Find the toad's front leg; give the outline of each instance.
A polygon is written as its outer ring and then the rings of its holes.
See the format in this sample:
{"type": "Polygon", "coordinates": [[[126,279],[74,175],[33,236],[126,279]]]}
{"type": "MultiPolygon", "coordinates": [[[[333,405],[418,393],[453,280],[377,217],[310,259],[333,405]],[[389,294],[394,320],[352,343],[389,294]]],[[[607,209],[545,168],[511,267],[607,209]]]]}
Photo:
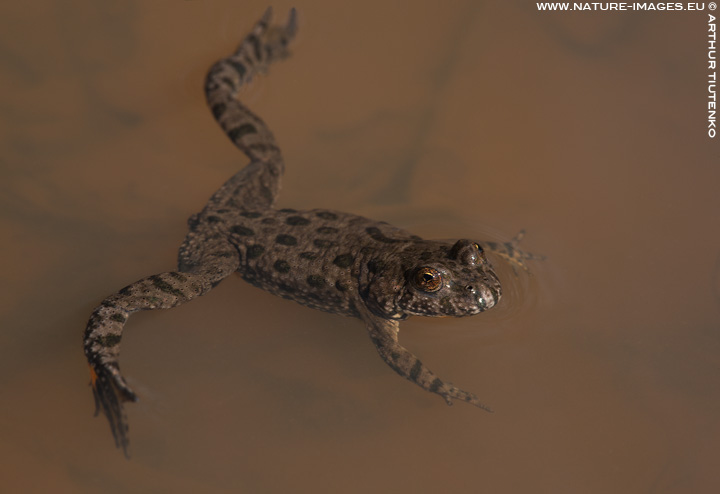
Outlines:
{"type": "Polygon", "coordinates": [[[366,307],[359,309],[361,319],[366,323],[369,334],[381,357],[390,367],[403,377],[415,383],[425,390],[442,396],[449,406],[453,404],[453,398],[469,403],[489,412],[493,412],[490,408],[480,402],[479,398],[473,394],[462,390],[440,379],[429,369],[411,352],[398,343],[399,321],[381,318],[370,312],[366,307]]]}
{"type": "Polygon", "coordinates": [[[495,253],[510,263],[515,274],[517,275],[517,268],[520,268],[527,272],[528,268],[524,261],[529,260],[544,260],[546,256],[539,255],[524,251],[519,248],[519,244],[525,235],[525,230],[522,230],[508,242],[493,242],[491,241],[479,243],[484,249],[495,253]]]}

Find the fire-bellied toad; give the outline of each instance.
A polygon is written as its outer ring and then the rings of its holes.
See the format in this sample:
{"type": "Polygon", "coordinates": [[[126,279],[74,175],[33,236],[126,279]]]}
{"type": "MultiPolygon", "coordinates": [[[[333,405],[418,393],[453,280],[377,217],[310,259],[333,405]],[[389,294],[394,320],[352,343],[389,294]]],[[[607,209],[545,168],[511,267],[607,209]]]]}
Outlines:
{"type": "Polygon", "coordinates": [[[385,223],[350,214],[326,210],[297,211],[290,209],[273,210],[284,168],[281,152],[266,124],[236,99],[239,88],[256,74],[265,72],[269,64],[288,56],[287,46],[297,30],[296,15],[293,9],[286,26],[269,26],[269,9],[233,54],[217,62],[209,71],[205,84],[206,99],[214,116],[233,143],[250,158],[250,164],[234,175],[212,197],[202,211],[189,219],[189,232],[179,251],[178,270],[154,275],[136,282],[107,297],[93,312],[84,335],[84,350],[90,366],[92,386],[97,407],[108,417],[117,446],[128,452],[128,426],[121,403],[138,399],[119,372],[118,358],[122,331],[129,315],[140,310],[172,308],[204,294],[234,272],[264,290],[313,308],[362,319],[382,359],[396,372],[426,390],[441,395],[449,404],[458,399],[486,409],[475,396],[441,380],[398,342],[399,322],[411,315],[432,316],[468,316],[495,307],[501,296],[501,286],[485,255],[483,247],[491,249],[522,266],[522,259],[533,258],[515,247],[520,237],[506,244],[482,243],[459,239],[455,244],[424,240],[385,223]]]}

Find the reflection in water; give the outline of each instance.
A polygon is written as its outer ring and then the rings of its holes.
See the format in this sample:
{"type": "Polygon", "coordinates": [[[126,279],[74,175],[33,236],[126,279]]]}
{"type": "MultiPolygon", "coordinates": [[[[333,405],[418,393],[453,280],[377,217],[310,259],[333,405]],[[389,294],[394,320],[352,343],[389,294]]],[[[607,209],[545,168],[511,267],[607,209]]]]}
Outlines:
{"type": "MultiPolygon", "coordinates": [[[[439,113],[442,108],[446,92],[462,56],[462,47],[467,41],[468,35],[476,24],[481,11],[481,4],[477,2],[466,2],[460,11],[455,13],[456,19],[448,36],[442,39],[443,49],[434,66],[422,68],[421,84],[425,86],[426,96],[422,106],[407,114],[390,113],[382,110],[350,128],[327,131],[323,133],[327,137],[337,139],[368,140],[369,132],[390,121],[405,128],[408,135],[405,140],[397,143],[402,149],[389,149],[390,154],[397,157],[392,173],[370,198],[374,204],[406,204],[410,199],[410,186],[420,160],[426,158],[430,150],[427,144],[433,131],[439,123],[439,113]]],[[[440,161],[447,167],[449,156],[445,155],[440,161]]],[[[368,177],[358,177],[359,180],[368,180],[368,177]]]]}
{"type": "Polygon", "coordinates": [[[620,50],[627,50],[634,37],[638,37],[638,32],[643,22],[649,16],[629,11],[624,11],[609,15],[586,16],[584,12],[573,12],[561,17],[555,16],[538,16],[536,20],[562,47],[580,57],[586,58],[610,56],[620,50]]]}
{"type": "Polygon", "coordinates": [[[104,2],[82,7],[82,15],[78,15],[79,4],[75,8],[50,2],[48,8],[55,21],[51,26],[44,25],[33,9],[13,9],[4,16],[4,27],[0,36],[0,67],[3,88],[13,94],[13,98],[5,100],[0,108],[0,145],[4,151],[0,160],[0,208],[25,216],[23,220],[38,221],[53,216],[73,216],[67,209],[81,207],[66,189],[57,187],[58,180],[63,180],[55,166],[58,160],[82,160],[89,143],[101,143],[124,131],[139,126],[141,117],[138,113],[116,104],[102,89],[104,78],[136,56],[133,20],[137,14],[132,2],[115,5],[104,2]]]}

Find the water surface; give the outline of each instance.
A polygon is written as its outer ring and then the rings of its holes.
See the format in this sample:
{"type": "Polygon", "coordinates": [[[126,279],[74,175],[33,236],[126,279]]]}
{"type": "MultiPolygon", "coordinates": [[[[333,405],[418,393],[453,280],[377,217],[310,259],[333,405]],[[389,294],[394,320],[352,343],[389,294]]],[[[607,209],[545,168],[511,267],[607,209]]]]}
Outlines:
{"type": "MultiPolygon", "coordinates": [[[[427,237],[507,240],[525,227],[525,248],[548,257],[515,276],[507,266],[498,267],[507,292],[502,304],[486,314],[466,319],[412,319],[403,324],[400,339],[439,375],[478,395],[497,411],[492,415],[459,403],[454,408],[396,376],[377,356],[359,321],[316,312],[264,293],[233,276],[207,296],[174,310],[133,315],[123,339],[122,369],[142,399],[129,407],[132,459],[128,462],[113,446],[106,420],[92,417],[94,405],[81,346],[82,330],[93,307],[105,296],[139,278],[173,268],[187,219],[231,173],[246,163],[213,121],[200,90],[206,68],[231,50],[266,6],[259,2],[75,2],[4,3],[0,10],[0,214],[2,237],[2,330],[0,334],[0,423],[3,486],[17,492],[569,492],[718,492],[720,325],[719,141],[706,137],[707,13],[538,13],[531,2],[310,2],[298,4],[302,30],[293,57],[254,83],[242,96],[272,126],[288,162],[280,207],[331,207],[385,220],[427,237]]],[[[282,17],[292,4],[275,2],[276,13],[282,17]]]]}

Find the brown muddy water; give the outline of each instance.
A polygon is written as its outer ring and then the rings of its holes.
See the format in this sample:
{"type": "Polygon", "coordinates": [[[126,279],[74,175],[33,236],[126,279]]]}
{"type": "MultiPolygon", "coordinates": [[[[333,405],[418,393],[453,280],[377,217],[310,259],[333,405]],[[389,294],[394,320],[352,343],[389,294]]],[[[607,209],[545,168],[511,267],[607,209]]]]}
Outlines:
{"type": "MultiPolygon", "coordinates": [[[[498,261],[506,295],[498,309],[467,319],[411,319],[402,325],[401,341],[442,377],[478,395],[496,410],[493,415],[460,403],[453,407],[395,375],[378,357],[359,321],[314,311],[265,293],[232,276],[207,296],[173,310],[133,315],[123,339],[122,369],[142,401],[128,406],[132,459],[115,449],[105,418],[93,418],[94,405],[80,339],[90,311],[102,298],[138,278],[172,269],[188,216],[199,210],[212,192],[246,161],[221,132],[205,106],[201,86],[207,67],[234,47],[267,5],[256,1],[4,2],[0,8],[0,189],[2,265],[0,360],[0,468],[6,492],[225,492],[270,493],[290,492],[707,493],[720,491],[720,228],[720,138],[707,137],[708,12],[538,12],[534,2],[297,2],[302,30],[291,57],[243,92],[244,100],[271,125],[283,149],[288,167],[280,207],[337,209],[385,220],[429,238],[508,239],[525,227],[524,248],[548,257],[517,276],[498,261]]],[[[283,18],[293,3],[275,2],[276,15],[283,18]]]]}

